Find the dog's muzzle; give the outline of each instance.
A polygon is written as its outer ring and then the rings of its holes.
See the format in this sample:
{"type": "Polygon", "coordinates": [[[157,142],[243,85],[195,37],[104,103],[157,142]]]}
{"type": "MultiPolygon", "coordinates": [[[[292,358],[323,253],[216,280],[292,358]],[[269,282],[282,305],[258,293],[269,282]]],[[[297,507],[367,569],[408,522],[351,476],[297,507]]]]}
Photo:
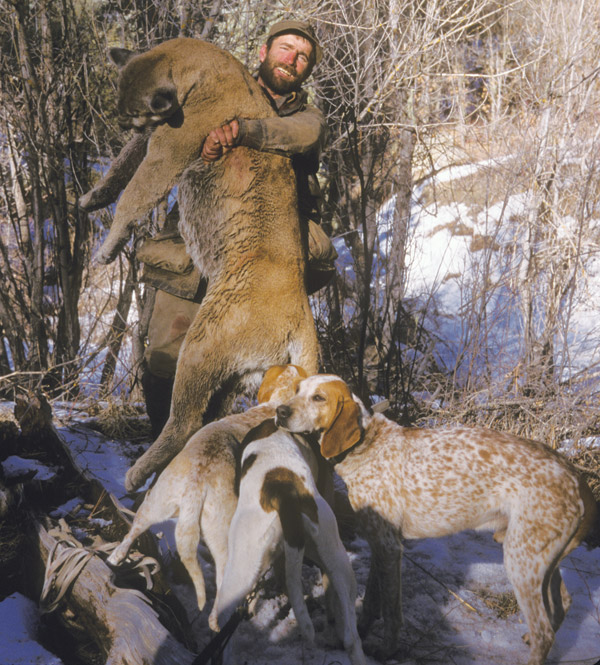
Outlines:
{"type": "Polygon", "coordinates": [[[290,418],[292,414],[292,410],[289,406],[284,404],[277,407],[276,410],[276,417],[275,422],[278,427],[286,427],[286,421],[290,418]]]}

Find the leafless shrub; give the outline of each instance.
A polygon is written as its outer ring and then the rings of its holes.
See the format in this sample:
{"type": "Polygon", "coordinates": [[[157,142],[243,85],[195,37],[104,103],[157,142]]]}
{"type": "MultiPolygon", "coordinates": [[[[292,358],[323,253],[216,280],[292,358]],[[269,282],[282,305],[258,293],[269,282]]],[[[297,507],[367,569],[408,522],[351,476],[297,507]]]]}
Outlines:
{"type": "MultiPolygon", "coordinates": [[[[598,254],[598,41],[594,29],[599,0],[527,0],[495,1],[301,0],[292,15],[313,21],[326,54],[311,83],[311,94],[328,116],[332,139],[322,161],[321,178],[328,204],[325,224],[337,239],[345,263],[334,283],[313,298],[325,369],[341,373],[366,400],[372,393],[390,399],[392,416],[406,423],[472,422],[506,429],[556,445],[566,437],[576,441],[597,432],[599,330],[593,282],[598,254]],[[438,271],[420,279],[421,248],[441,244],[461,239],[467,248],[458,267],[446,258],[445,248],[431,258],[438,271]],[[452,168],[477,165],[468,175],[455,176],[452,168]]],[[[290,6],[275,0],[97,2],[76,12],[72,5],[53,0],[45,3],[8,2],[0,11],[2,54],[0,131],[2,180],[0,252],[3,285],[0,291],[0,391],[18,384],[74,393],[83,385],[129,395],[134,387],[142,351],[148,292],[138,284],[134,249],[107,272],[89,271],[90,255],[111,211],[82,217],[73,201],[97,176],[92,164],[107,164],[127,138],[118,132],[113,114],[115,73],[106,65],[105,50],[114,44],[142,50],[172,36],[187,35],[209,39],[234,52],[250,69],[270,23],[290,16],[290,6]]],[[[160,224],[160,210],[147,226],[160,224]]]]}

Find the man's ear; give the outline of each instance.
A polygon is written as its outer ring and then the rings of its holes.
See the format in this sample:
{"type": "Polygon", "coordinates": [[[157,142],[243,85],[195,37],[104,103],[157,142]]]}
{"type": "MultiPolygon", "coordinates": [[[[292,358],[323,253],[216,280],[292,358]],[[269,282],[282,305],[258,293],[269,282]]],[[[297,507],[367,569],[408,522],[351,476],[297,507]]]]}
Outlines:
{"type": "Polygon", "coordinates": [[[360,439],[363,432],[360,423],[360,407],[350,398],[344,398],[344,395],[340,393],[334,406],[334,412],[332,416],[331,423],[322,436],[320,444],[322,457],[329,459],[338,455],[355,445],[360,439]]]}
{"type": "Polygon", "coordinates": [[[259,53],[259,57],[261,64],[265,60],[268,50],[267,44],[263,44],[260,49],[259,53]]]}
{"type": "Polygon", "coordinates": [[[109,49],[108,54],[110,61],[120,69],[124,67],[128,63],[130,59],[136,55],[136,53],[128,49],[115,47],[109,49]]]}

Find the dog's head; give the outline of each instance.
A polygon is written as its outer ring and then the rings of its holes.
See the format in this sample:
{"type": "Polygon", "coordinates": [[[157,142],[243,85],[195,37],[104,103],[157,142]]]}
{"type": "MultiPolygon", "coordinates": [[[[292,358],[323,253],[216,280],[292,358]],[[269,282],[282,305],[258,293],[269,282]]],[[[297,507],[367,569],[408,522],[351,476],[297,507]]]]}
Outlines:
{"type": "Polygon", "coordinates": [[[307,434],[316,433],[320,434],[320,444],[321,454],[327,459],[335,457],[355,445],[361,438],[367,413],[361,402],[351,392],[348,386],[340,377],[333,375],[314,375],[299,382],[295,396],[276,409],[276,423],[280,428],[291,432],[307,434]]]}
{"type": "Polygon", "coordinates": [[[308,376],[307,372],[302,368],[298,366],[289,364],[290,365],[275,365],[268,369],[264,375],[261,385],[258,390],[257,399],[259,403],[272,402],[279,404],[289,399],[295,394],[297,385],[300,381],[308,376]]]}

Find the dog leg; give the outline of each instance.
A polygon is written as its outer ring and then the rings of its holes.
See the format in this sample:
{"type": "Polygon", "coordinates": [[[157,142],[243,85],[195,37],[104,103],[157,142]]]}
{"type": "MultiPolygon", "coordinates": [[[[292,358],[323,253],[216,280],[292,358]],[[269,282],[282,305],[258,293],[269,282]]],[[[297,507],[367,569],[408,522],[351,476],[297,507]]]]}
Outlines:
{"type": "Polygon", "coordinates": [[[294,611],[295,617],[303,637],[310,643],[314,643],[315,632],[304,598],[302,584],[302,564],[304,556],[304,547],[300,548],[289,546],[286,542],[284,547],[285,557],[286,585],[287,590],[287,594],[294,611]]]}
{"type": "Polygon", "coordinates": [[[336,627],[339,636],[350,658],[352,665],[366,665],[366,662],[357,628],[355,605],[356,595],[356,583],[354,574],[347,554],[340,539],[336,518],[329,504],[322,498],[317,498],[319,514],[318,531],[314,530],[309,520],[304,520],[308,532],[317,551],[318,558],[334,590],[337,608],[336,627]]]}
{"type": "Polygon", "coordinates": [[[204,496],[199,496],[194,493],[187,493],[181,502],[179,514],[175,530],[175,539],[178,553],[182,562],[189,574],[196,592],[198,607],[201,612],[206,604],[205,586],[203,573],[199,563],[197,550],[201,535],[200,528],[200,517],[204,501],[204,496]]]}
{"type": "Polygon", "coordinates": [[[545,589],[545,598],[549,612],[550,619],[554,632],[556,633],[563,621],[572,603],[572,599],[563,580],[559,569],[559,565],[566,555],[572,551],[579,543],[578,535],[581,525],[582,519],[576,519],[575,516],[572,520],[572,536],[568,538],[565,534],[569,531],[563,530],[561,540],[564,544],[561,548],[559,553],[554,560],[548,570],[548,577],[549,581],[545,589]]]}
{"type": "Polygon", "coordinates": [[[115,566],[120,564],[126,557],[134,541],[151,525],[145,524],[139,521],[137,523],[135,520],[130,530],[123,540],[115,549],[108,558],[107,562],[111,565],[115,566]]]}
{"type": "Polygon", "coordinates": [[[555,633],[546,609],[544,598],[548,593],[548,586],[550,582],[549,567],[543,552],[539,552],[539,547],[530,544],[530,529],[528,524],[514,526],[513,520],[507,531],[504,546],[504,560],[506,572],[515,592],[518,604],[524,616],[529,629],[528,638],[530,649],[530,655],[527,665],[542,665],[554,641],[555,633]],[[524,554],[530,551],[535,552],[536,560],[534,566],[530,556],[524,554]]]}
{"type": "MultiPolygon", "coordinates": [[[[144,500],[140,506],[134,518],[133,523],[128,533],[122,541],[107,559],[108,563],[112,565],[118,565],[124,560],[135,540],[150,527],[159,522],[169,519],[175,515],[177,506],[166,500],[161,488],[164,483],[158,484],[148,492],[144,500]]],[[[163,481],[168,481],[167,477],[163,481]]]]}
{"type": "Polygon", "coordinates": [[[227,526],[231,524],[236,505],[236,500],[231,487],[231,496],[223,496],[223,493],[216,493],[213,497],[210,489],[205,504],[201,520],[202,531],[205,542],[213,558],[215,566],[215,575],[216,595],[212,610],[209,617],[209,627],[217,633],[219,629],[217,612],[220,590],[222,585],[228,553],[228,530],[227,526]]]}
{"type": "Polygon", "coordinates": [[[394,653],[397,649],[398,634],[402,624],[401,577],[402,544],[397,530],[390,524],[373,511],[359,511],[358,518],[371,549],[371,566],[364,600],[360,626],[361,634],[379,615],[380,609],[384,620],[384,654],[394,653]]]}
{"type": "Polygon", "coordinates": [[[548,604],[550,611],[550,616],[552,627],[555,633],[559,628],[565,618],[566,614],[572,603],[572,599],[568,591],[557,566],[552,573],[548,587],[548,604]]]}
{"type": "Polygon", "coordinates": [[[358,626],[360,635],[365,637],[374,621],[381,616],[381,597],[379,580],[379,576],[375,566],[372,562],[369,571],[362,606],[362,610],[358,626]]]}
{"type": "Polygon", "coordinates": [[[276,514],[265,514],[261,508],[251,507],[246,510],[239,510],[239,506],[231,523],[228,541],[228,554],[221,586],[218,596],[217,611],[218,627],[222,628],[235,611],[254,588],[261,575],[272,560],[275,549],[282,536],[279,519],[276,514]]]}

